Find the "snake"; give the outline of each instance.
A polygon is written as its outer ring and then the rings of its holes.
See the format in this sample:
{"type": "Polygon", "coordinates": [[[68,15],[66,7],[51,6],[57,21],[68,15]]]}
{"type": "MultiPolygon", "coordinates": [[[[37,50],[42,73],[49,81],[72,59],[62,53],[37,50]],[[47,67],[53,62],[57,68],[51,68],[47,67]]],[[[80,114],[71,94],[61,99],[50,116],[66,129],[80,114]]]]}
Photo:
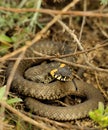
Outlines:
{"type": "MultiPolygon", "coordinates": [[[[76,78],[73,79],[69,81],[63,82],[58,80],[54,80],[50,82],[49,83],[45,82],[32,81],[26,78],[24,74],[27,69],[34,66],[38,66],[39,67],[44,62],[51,63],[53,67],[56,67],[56,62],[58,61],[53,62],[52,60],[47,60],[44,58],[39,58],[38,54],[35,52],[37,52],[46,56],[47,55],[52,56],[56,56],[64,54],[68,54],[73,51],[72,50],[72,45],[67,43],[56,42],[48,39],[43,39],[32,45],[27,49],[22,60],[20,62],[18,66],[14,75],[13,80],[11,84],[11,90],[25,96],[25,100],[24,100],[26,107],[32,111],[32,112],[41,116],[56,120],[63,121],[68,121],[83,118],[85,118],[91,110],[97,109],[99,101],[104,103],[104,99],[103,96],[99,90],[97,89],[92,85],[80,80],[76,78]],[[64,97],[68,95],[80,95],[86,97],[86,99],[84,102],[71,106],[73,105],[65,106],[57,106],[49,104],[45,104],[44,101],[54,100],[63,98],[64,97]],[[31,58],[36,57],[33,59],[31,58]]],[[[14,61],[10,61],[7,68],[7,72],[6,74],[7,80],[13,68],[15,62],[14,61]]],[[[41,72],[45,73],[44,70],[46,70],[51,71],[49,66],[46,68],[38,68],[38,73],[41,69],[42,70],[41,72]]],[[[72,58],[64,58],[67,60],[71,61],[72,58]]],[[[60,66],[61,63],[57,63],[57,66],[60,66]]]]}

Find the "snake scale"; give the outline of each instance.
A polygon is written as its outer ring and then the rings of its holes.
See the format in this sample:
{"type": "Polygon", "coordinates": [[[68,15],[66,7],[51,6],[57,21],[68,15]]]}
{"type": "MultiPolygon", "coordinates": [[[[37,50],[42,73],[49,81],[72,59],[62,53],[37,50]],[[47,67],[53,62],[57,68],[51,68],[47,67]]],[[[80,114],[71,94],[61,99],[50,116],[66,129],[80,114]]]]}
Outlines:
{"type": "MultiPolygon", "coordinates": [[[[98,102],[104,102],[103,96],[101,94],[99,90],[95,88],[91,85],[77,79],[74,79],[74,83],[73,81],[69,81],[65,82],[57,81],[56,80],[50,83],[37,83],[29,80],[25,78],[24,73],[30,66],[37,65],[46,60],[38,59],[33,60],[31,59],[26,60],[22,59],[16,71],[11,85],[11,89],[14,91],[26,96],[25,103],[29,109],[30,109],[35,113],[42,116],[57,120],[61,120],[64,121],[77,119],[86,117],[87,116],[89,111],[97,108],[98,104],[98,102]],[[70,105],[65,107],[48,105],[46,104],[41,102],[41,100],[52,100],[61,98],[66,96],[69,95],[81,95],[86,96],[87,100],[82,103],[72,106],[70,105]]],[[[61,43],[53,42],[49,40],[41,40],[37,43],[36,43],[26,50],[26,52],[24,58],[27,57],[38,57],[38,55],[33,52],[34,50],[39,52],[40,53],[50,55],[67,54],[70,52],[71,48],[68,44],[64,43],[61,43]]],[[[10,73],[12,70],[14,64],[14,60],[13,62],[11,61],[8,66],[7,69],[7,77],[9,77],[10,73]]]]}

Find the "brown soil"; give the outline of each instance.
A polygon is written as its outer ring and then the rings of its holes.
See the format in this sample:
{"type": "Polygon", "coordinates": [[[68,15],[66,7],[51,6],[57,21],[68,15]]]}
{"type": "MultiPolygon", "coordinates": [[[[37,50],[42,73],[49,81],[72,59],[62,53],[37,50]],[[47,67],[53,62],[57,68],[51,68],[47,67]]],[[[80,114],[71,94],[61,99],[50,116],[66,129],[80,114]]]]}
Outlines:
{"type": "MultiPolygon", "coordinates": [[[[86,52],[87,60],[88,58],[89,63],[97,67],[108,70],[108,44],[104,46],[103,47],[104,43],[108,43],[108,22],[108,18],[106,18],[86,17],[85,24],[83,30],[81,27],[82,21],[83,21],[82,17],[65,15],[66,16],[62,16],[62,20],[71,30],[75,30],[75,34],[79,39],[81,28],[82,30],[82,31],[81,44],[85,51],[88,49],[93,49],[92,51],[86,52]],[[92,48],[97,48],[95,49],[92,48]]],[[[55,130],[94,130],[98,128],[98,125],[89,118],[82,119],[68,122],[59,122],[55,121],[45,118],[34,115],[30,116],[35,120],[40,123],[40,121],[44,125],[50,128],[55,130]]],[[[103,95],[105,99],[105,106],[107,106],[108,104],[108,72],[96,71],[92,69],[91,70],[87,69],[85,69],[85,70],[82,77],[83,81],[90,83],[92,83],[96,88],[100,89],[100,90],[103,95]]],[[[78,48],[76,43],[70,35],[60,24],[56,22],[49,30],[49,31],[46,37],[48,37],[56,41],[65,42],[72,42],[76,45],[76,50],[79,51],[80,49],[78,48]]],[[[47,0],[44,0],[43,7],[44,8],[57,9],[61,9],[64,7],[64,3],[61,2],[59,7],[58,4],[59,0],[55,0],[53,4],[48,2],[47,0]]],[[[30,126],[30,124],[27,125],[24,121],[20,121],[23,126],[23,129],[20,125],[20,128],[25,130],[28,129],[28,125],[31,129],[35,130],[39,130],[41,129],[35,126],[30,126]]],[[[39,19],[43,24],[45,24],[50,21],[51,17],[48,15],[43,14],[39,19]]],[[[92,6],[90,2],[89,1],[87,6],[89,10],[95,10],[99,8],[100,8],[98,2],[92,6]]],[[[77,55],[77,63],[84,65],[86,64],[84,60],[82,55],[77,55]]],[[[0,80],[1,86],[4,84],[4,80],[5,76],[4,77],[4,72],[2,71],[0,76],[0,80]]],[[[79,4],[73,9],[76,10],[82,10],[83,6],[83,3],[79,2],[79,4]]],[[[18,104],[17,106],[25,113],[23,109],[23,104],[18,104]]],[[[1,70],[5,70],[3,66],[0,66],[1,70]]],[[[69,3],[64,0],[66,5],[67,4],[69,3]]],[[[16,121],[16,116],[14,115],[13,115],[15,119],[16,121]]],[[[78,70],[78,67],[76,67],[75,70],[78,70]]],[[[77,101],[80,99],[76,99],[77,101]]],[[[29,115],[28,113],[25,114],[29,115]]],[[[16,129],[18,128],[13,128],[16,129]]]]}

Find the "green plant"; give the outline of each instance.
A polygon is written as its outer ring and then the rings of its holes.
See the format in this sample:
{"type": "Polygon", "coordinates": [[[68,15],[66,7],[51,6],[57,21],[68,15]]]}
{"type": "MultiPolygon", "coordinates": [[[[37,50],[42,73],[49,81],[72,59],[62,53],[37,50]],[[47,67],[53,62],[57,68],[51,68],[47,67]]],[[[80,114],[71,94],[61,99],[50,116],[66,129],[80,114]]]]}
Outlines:
{"type": "Polygon", "coordinates": [[[103,103],[101,102],[99,102],[98,109],[95,110],[90,112],[89,113],[90,118],[96,122],[101,126],[99,127],[108,127],[108,106],[105,108],[103,103]]]}
{"type": "Polygon", "coordinates": [[[101,4],[106,5],[108,4],[108,0],[100,0],[101,2],[101,4]]]}
{"type": "MultiPolygon", "coordinates": [[[[6,102],[9,104],[13,104],[19,102],[21,102],[23,100],[19,98],[14,97],[16,98],[14,98],[6,99],[6,102]]],[[[6,86],[4,86],[0,88],[0,99],[1,101],[5,101],[5,97],[4,96],[6,90],[6,86]]]]}

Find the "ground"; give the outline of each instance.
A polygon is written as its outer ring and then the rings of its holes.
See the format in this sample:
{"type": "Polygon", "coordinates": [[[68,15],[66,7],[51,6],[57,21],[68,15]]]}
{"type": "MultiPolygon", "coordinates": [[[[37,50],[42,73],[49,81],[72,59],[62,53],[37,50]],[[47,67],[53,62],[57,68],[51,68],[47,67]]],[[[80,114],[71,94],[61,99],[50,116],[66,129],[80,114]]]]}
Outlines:
{"type": "MultiPolygon", "coordinates": [[[[6,85],[6,79],[5,74],[9,59],[18,49],[26,46],[27,41],[33,43],[33,39],[37,39],[41,37],[43,38],[47,37],[55,41],[66,42],[73,42],[76,48],[76,52],[83,51],[84,53],[75,55],[77,59],[76,64],[86,65],[92,69],[84,69],[82,80],[88,83],[92,83],[96,88],[100,90],[104,97],[105,101],[105,107],[108,106],[108,47],[108,17],[105,17],[105,13],[108,13],[107,9],[108,5],[101,5],[98,0],[93,4],[91,3],[94,1],[87,0],[78,2],[75,0],[73,1],[74,5],[69,11],[76,11],[75,15],[70,15],[67,13],[66,15],[62,15],[60,19],[63,23],[57,22],[57,19],[53,24],[51,22],[53,13],[60,13],[56,11],[58,10],[62,10],[66,5],[70,5],[71,0],[67,2],[68,1],[62,0],[57,0],[49,2],[48,0],[43,0],[42,3],[40,2],[42,8],[47,9],[56,10],[49,15],[49,11],[46,11],[46,13],[39,13],[41,14],[30,12],[26,10],[25,13],[14,13],[17,11],[16,7],[25,8],[27,9],[32,8],[40,8],[37,1],[37,4],[33,0],[30,2],[26,1],[23,5],[24,0],[17,0],[13,2],[15,3],[4,1],[5,2],[0,2],[0,6],[5,7],[9,7],[14,8],[12,13],[11,10],[6,11],[5,9],[0,8],[1,14],[1,29],[0,33],[3,34],[0,38],[0,46],[1,44],[0,51],[0,85],[2,86],[6,85]],[[81,11],[83,10],[91,10],[92,16],[87,12],[86,16],[80,15],[77,11],[81,11]],[[39,34],[37,33],[44,29],[45,27],[46,31],[39,34]],[[50,23],[53,25],[47,28],[48,23],[50,23]],[[87,55],[85,60],[83,54],[87,55]],[[99,16],[97,18],[96,12],[99,16]],[[102,12],[103,16],[99,13],[102,12]],[[5,41],[3,38],[4,35],[5,41]],[[79,40],[80,46],[78,43],[79,40]],[[76,2],[76,6],[74,2],[76,2]],[[38,15],[38,17],[35,16],[38,15]],[[95,68],[92,67],[95,66],[95,68]]],[[[25,117],[21,116],[16,112],[10,108],[10,109],[6,106],[6,110],[5,119],[1,126],[5,126],[2,130],[6,129],[7,130],[39,130],[43,129],[48,130],[72,130],[90,130],[101,129],[98,124],[88,117],[88,118],[67,122],[59,122],[45,118],[34,115],[24,111],[25,109],[23,102],[19,103],[16,103],[13,107],[29,117],[31,117],[28,119],[25,117]],[[34,121],[29,119],[31,118],[34,119],[35,123],[32,122],[34,121]]],[[[20,96],[11,92],[10,92],[9,97],[20,96]]],[[[80,67],[74,66],[77,71],[80,67]]],[[[76,99],[77,101],[80,99],[76,99]]]]}

